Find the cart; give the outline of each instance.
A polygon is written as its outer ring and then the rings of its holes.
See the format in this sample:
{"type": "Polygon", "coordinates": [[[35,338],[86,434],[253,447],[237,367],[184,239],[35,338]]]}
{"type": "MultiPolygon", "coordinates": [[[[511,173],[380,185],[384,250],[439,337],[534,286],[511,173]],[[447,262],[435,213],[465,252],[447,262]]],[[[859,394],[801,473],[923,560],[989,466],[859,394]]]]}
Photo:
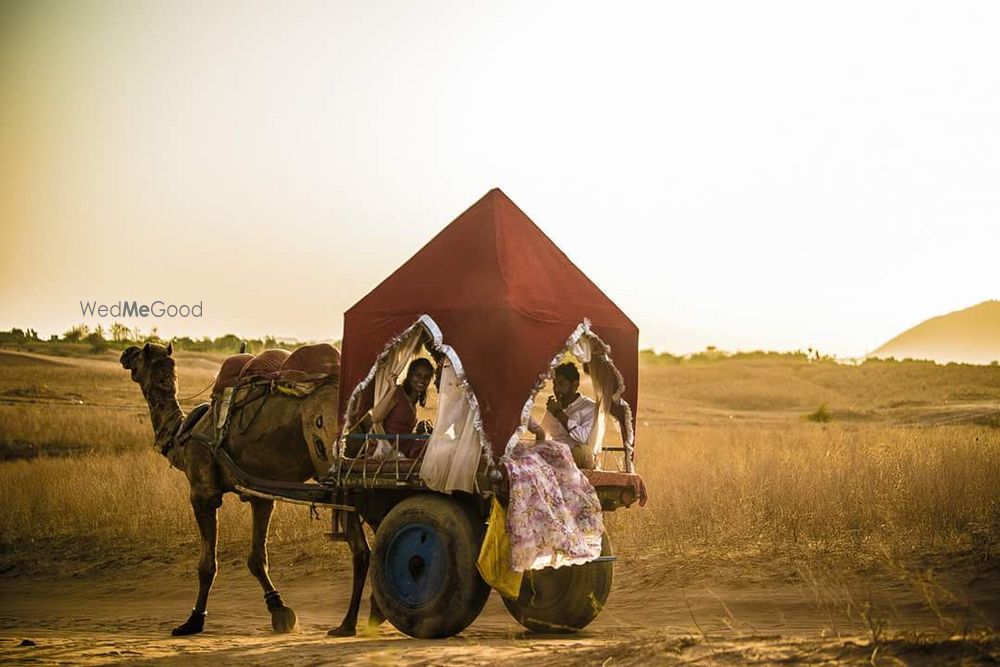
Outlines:
{"type": "MultiPolygon", "coordinates": [[[[374,599],[393,626],[412,637],[447,637],[463,631],[479,615],[491,590],[476,567],[493,497],[506,504],[509,489],[501,457],[522,438],[534,400],[554,366],[570,354],[583,363],[598,402],[592,435],[602,470],[584,471],[596,489],[603,512],[617,511],[644,500],[645,489],[635,471],[633,407],[637,399],[638,329],[500,190],[492,190],[442,231],[420,251],[346,313],[341,358],[339,412],[342,428],[328,476],[318,484],[281,484],[235,472],[240,490],[250,494],[332,508],[332,539],[345,539],[345,525],[352,512],[375,529],[370,578],[374,599]],[[448,431],[459,451],[466,455],[461,480],[444,483],[427,476],[429,445],[413,458],[400,457],[400,445],[409,439],[429,444],[430,435],[356,433],[351,427],[392,388],[409,358],[426,351],[450,368],[452,423],[448,431]],[[602,437],[615,424],[622,435],[620,446],[602,447],[602,437]],[[375,459],[372,441],[386,442],[389,454],[375,459]]],[[[586,626],[602,611],[612,585],[614,558],[610,538],[604,534],[601,557],[587,563],[525,572],[518,597],[503,597],[504,604],[517,621],[534,632],[573,632],[586,626]]]]}

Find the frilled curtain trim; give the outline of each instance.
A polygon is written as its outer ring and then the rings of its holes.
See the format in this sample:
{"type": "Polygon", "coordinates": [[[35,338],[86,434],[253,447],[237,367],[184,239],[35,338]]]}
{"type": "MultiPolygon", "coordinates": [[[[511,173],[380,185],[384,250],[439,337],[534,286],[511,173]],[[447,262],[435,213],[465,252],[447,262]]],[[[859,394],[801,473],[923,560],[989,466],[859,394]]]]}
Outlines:
{"type": "MultiPolygon", "coordinates": [[[[434,351],[446,356],[451,364],[472,412],[475,431],[482,451],[491,467],[493,463],[491,446],[483,426],[478,400],[469,382],[458,354],[451,346],[444,343],[442,331],[435,321],[427,314],[422,314],[414,323],[392,338],[383,348],[367,375],[353,390],[347,404],[346,415],[348,419],[353,415],[362,392],[373,382],[379,369],[383,367],[394,349],[416,334],[418,329],[423,329],[430,337],[431,346],[434,351]]],[[[349,426],[346,418],[343,434],[346,437],[349,426]]]]}
{"type": "Polygon", "coordinates": [[[585,318],[574,330],[567,339],[563,347],[551,359],[546,369],[539,376],[522,409],[520,425],[509,439],[506,448],[508,452],[515,446],[527,429],[527,424],[537,395],[544,387],[546,380],[550,378],[554,370],[561,362],[567,352],[571,352],[582,339],[586,338],[595,343],[603,350],[605,359],[615,376],[616,385],[611,392],[611,403],[622,409],[624,416],[623,424],[624,434],[623,441],[629,462],[633,461],[634,434],[632,409],[622,396],[625,386],[623,377],[615,364],[611,355],[611,347],[592,331],[590,320],[585,318]]]}

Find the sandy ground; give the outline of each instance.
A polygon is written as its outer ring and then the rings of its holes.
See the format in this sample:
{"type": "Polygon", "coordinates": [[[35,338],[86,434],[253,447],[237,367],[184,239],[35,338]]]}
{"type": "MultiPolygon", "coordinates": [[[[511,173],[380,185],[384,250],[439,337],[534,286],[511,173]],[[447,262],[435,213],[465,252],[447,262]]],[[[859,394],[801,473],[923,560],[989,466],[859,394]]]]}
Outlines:
{"type": "MultiPolygon", "coordinates": [[[[196,579],[184,564],[164,565],[145,563],[120,571],[83,570],[46,578],[19,576],[0,580],[0,662],[16,664],[96,664],[127,663],[177,665],[198,662],[247,665],[378,664],[553,664],[852,664],[868,662],[874,653],[879,664],[994,664],[1000,660],[1000,644],[993,635],[949,639],[940,615],[959,621],[970,609],[960,604],[933,613],[919,593],[903,583],[854,579],[834,588],[809,582],[801,571],[783,571],[772,563],[752,577],[742,568],[714,568],[696,576],[673,569],[671,563],[618,562],[613,592],[602,615],[583,632],[569,637],[529,634],[510,618],[495,592],[478,620],[461,635],[443,641],[411,640],[386,624],[375,635],[344,639],[327,638],[324,631],[338,624],[348,596],[348,578],[323,571],[317,562],[304,568],[280,564],[278,557],[271,569],[287,603],[296,609],[300,622],[296,634],[273,635],[259,589],[236,558],[222,564],[210,604],[207,630],[197,637],[171,638],[168,630],[186,617],[195,593],[196,579]],[[875,643],[860,612],[867,600],[875,600],[875,619],[884,622],[892,639],[875,643]]],[[[1000,585],[994,575],[972,588],[978,623],[1000,618],[1000,585]]]]}

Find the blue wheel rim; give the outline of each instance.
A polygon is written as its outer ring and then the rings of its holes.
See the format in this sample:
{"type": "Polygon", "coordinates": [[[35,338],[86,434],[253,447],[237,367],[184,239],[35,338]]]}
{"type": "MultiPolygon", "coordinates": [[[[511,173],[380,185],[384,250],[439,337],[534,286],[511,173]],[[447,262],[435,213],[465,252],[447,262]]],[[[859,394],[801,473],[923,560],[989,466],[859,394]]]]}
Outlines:
{"type": "Polygon", "coordinates": [[[443,544],[434,528],[422,523],[410,523],[398,530],[391,540],[386,551],[385,560],[388,583],[394,597],[409,608],[418,608],[430,602],[440,590],[445,577],[446,557],[443,544]]]}

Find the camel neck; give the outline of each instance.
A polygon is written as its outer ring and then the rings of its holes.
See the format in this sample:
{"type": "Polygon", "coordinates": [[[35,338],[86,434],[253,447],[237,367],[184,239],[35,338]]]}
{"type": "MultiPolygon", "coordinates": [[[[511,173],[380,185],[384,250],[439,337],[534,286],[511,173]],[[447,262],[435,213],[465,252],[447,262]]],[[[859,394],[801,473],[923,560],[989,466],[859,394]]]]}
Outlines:
{"type": "Polygon", "coordinates": [[[161,389],[144,387],[143,392],[148,403],[152,425],[155,433],[155,445],[160,452],[164,451],[165,447],[175,435],[183,419],[183,413],[176,399],[176,393],[161,389]]]}

